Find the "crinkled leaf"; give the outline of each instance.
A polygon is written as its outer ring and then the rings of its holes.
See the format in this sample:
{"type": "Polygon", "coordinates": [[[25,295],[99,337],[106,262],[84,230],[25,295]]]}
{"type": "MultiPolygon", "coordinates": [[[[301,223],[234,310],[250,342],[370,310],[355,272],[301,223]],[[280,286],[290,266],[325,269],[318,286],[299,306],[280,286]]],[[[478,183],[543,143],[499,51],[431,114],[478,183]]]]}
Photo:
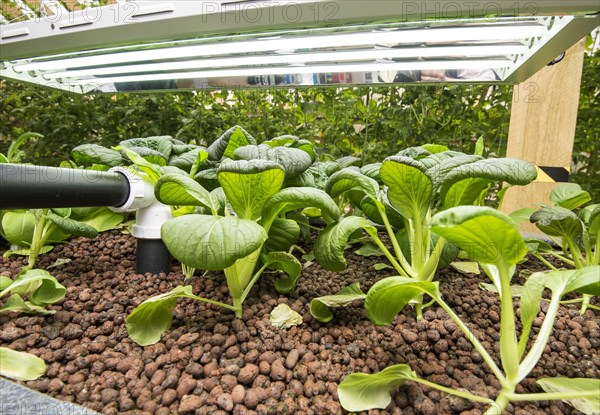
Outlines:
{"type": "Polygon", "coordinates": [[[263,160],[275,162],[282,166],[288,179],[296,177],[310,167],[313,161],[309,154],[302,150],[290,147],[276,147],[272,148],[264,143],[260,145],[250,145],[237,148],[234,153],[234,158],[240,160],[263,160]]]}
{"type": "Polygon", "coordinates": [[[86,223],[80,222],[69,218],[65,218],[55,214],[49,211],[46,216],[51,221],[59,227],[59,229],[66,233],[85,237],[90,238],[94,238],[98,235],[98,230],[91,226],[86,223]]]}
{"type": "Polygon", "coordinates": [[[247,219],[255,220],[260,217],[261,213],[266,201],[280,190],[284,180],[284,172],[282,168],[279,164],[273,162],[260,160],[254,160],[252,161],[235,161],[222,164],[218,170],[218,179],[229,202],[239,217],[247,219]]]}
{"type": "Polygon", "coordinates": [[[546,393],[552,393],[590,392],[589,397],[563,399],[577,409],[585,414],[600,414],[600,379],[580,378],[542,378],[536,382],[546,393]]]}
{"type": "Polygon", "coordinates": [[[106,165],[112,167],[121,166],[126,164],[125,161],[119,152],[111,149],[106,148],[96,144],[84,144],[74,148],[72,151],[72,157],[78,165],[84,165],[88,166],[94,164],[106,165]]]}
{"type": "Polygon", "coordinates": [[[162,239],[173,256],[182,263],[197,269],[214,270],[222,270],[232,265],[236,260],[246,257],[261,247],[267,237],[266,231],[259,225],[252,221],[235,217],[220,217],[192,214],[168,220],[162,225],[161,232],[162,239]]]}
{"type": "Polygon", "coordinates": [[[478,161],[484,159],[480,156],[476,155],[468,155],[461,153],[448,151],[443,153],[433,154],[420,161],[427,167],[427,173],[433,182],[433,189],[434,193],[438,192],[447,175],[455,169],[460,166],[478,161]]]}
{"type": "Polygon", "coordinates": [[[440,298],[440,295],[437,282],[421,282],[409,277],[398,277],[388,277],[381,280],[374,284],[368,292],[365,301],[365,309],[370,320],[375,324],[380,326],[390,324],[399,312],[412,300],[419,295],[425,293],[432,297],[433,299],[440,298]]]}
{"type": "Polygon", "coordinates": [[[355,166],[360,167],[362,164],[362,159],[359,158],[354,156],[346,156],[340,158],[336,160],[336,163],[341,167],[339,168],[344,168],[352,166],[355,166]]]}
{"type": "Polygon", "coordinates": [[[198,182],[201,186],[210,191],[211,191],[220,187],[219,182],[217,178],[217,168],[209,168],[211,169],[201,170],[194,176],[194,180],[198,182]]]}
{"type": "Polygon", "coordinates": [[[268,238],[265,242],[264,247],[268,252],[273,251],[288,251],[291,246],[297,241],[300,236],[300,227],[295,220],[280,218],[276,218],[271,225],[268,232],[268,238]]]}
{"type": "Polygon", "coordinates": [[[328,225],[319,235],[316,240],[314,247],[315,256],[317,261],[323,268],[333,271],[340,271],[346,269],[346,261],[344,257],[344,250],[350,236],[358,229],[362,228],[371,233],[376,233],[377,229],[365,218],[354,216],[341,218],[339,222],[328,225]]]}
{"type": "Polygon", "coordinates": [[[169,205],[182,206],[203,206],[212,209],[214,204],[209,192],[194,180],[186,176],[172,174],[168,174],[161,177],[157,182],[155,186],[155,198],[162,203],[169,205]]]}
{"type": "MultiPolygon", "coordinates": [[[[150,150],[155,154],[160,155],[165,161],[170,158],[173,146],[173,138],[170,136],[150,136],[152,137],[134,138],[121,141],[119,145],[127,149],[135,149],[136,153],[140,149],[146,149],[150,150]]],[[[139,155],[145,156],[143,154],[151,154],[150,152],[139,155]]]]}
{"type": "Polygon", "coordinates": [[[492,182],[507,182],[512,185],[525,185],[533,181],[537,176],[537,170],[534,164],[522,160],[507,158],[490,158],[459,166],[450,171],[444,178],[440,188],[440,197],[446,206],[451,206],[450,202],[445,201],[453,186],[466,179],[473,179],[462,191],[464,202],[469,204],[476,199],[472,197],[480,193],[479,189],[484,187],[485,181],[492,182]]]}
{"type": "Polygon", "coordinates": [[[281,329],[285,329],[302,324],[303,320],[301,315],[295,311],[291,309],[288,305],[282,303],[277,306],[271,311],[270,316],[270,321],[273,326],[281,329]]]}
{"type": "Polygon", "coordinates": [[[382,409],[386,408],[391,402],[391,392],[402,384],[407,380],[411,380],[417,378],[416,374],[405,364],[397,364],[386,368],[380,372],[375,374],[353,373],[348,376],[342,381],[338,387],[338,395],[342,406],[346,411],[356,412],[379,408],[382,409]]]}
{"type": "Polygon", "coordinates": [[[286,252],[270,252],[267,256],[265,263],[266,266],[285,272],[288,276],[278,279],[274,284],[276,289],[279,293],[286,294],[292,291],[296,285],[302,270],[302,265],[294,256],[286,252]]]}
{"type": "Polygon", "coordinates": [[[142,147],[129,147],[128,150],[136,153],[148,162],[160,166],[167,166],[167,160],[161,152],[154,150],[150,148],[142,147]]]}
{"type": "Polygon", "coordinates": [[[367,296],[360,288],[359,283],[357,282],[343,288],[333,295],[318,297],[311,300],[310,307],[311,315],[317,320],[321,322],[326,323],[333,319],[333,315],[329,309],[330,308],[336,308],[348,306],[354,301],[363,299],[367,296]]]}
{"type": "Polygon", "coordinates": [[[579,184],[573,183],[558,183],[552,190],[549,197],[550,201],[556,205],[560,206],[569,210],[573,210],[587,203],[591,200],[591,196],[587,191],[583,190],[579,184]]]}
{"type": "Polygon", "coordinates": [[[48,310],[42,306],[36,305],[28,301],[24,301],[19,294],[13,294],[0,309],[0,313],[7,312],[21,313],[32,314],[43,314],[48,315],[56,313],[52,310],[48,310]]]}
{"type": "Polygon", "coordinates": [[[422,220],[427,213],[431,205],[432,199],[432,180],[426,173],[426,169],[422,163],[407,157],[395,156],[386,158],[380,169],[380,177],[384,184],[388,186],[388,191],[387,195],[390,203],[401,215],[408,219],[415,220],[422,220]]]}
{"type": "Polygon", "coordinates": [[[156,343],[160,340],[160,336],[171,326],[173,317],[173,312],[178,298],[187,298],[198,299],[192,292],[192,286],[178,286],[169,292],[149,298],[136,307],[126,319],[126,328],[131,339],[139,345],[144,346],[156,343]]]}
{"type": "Polygon", "coordinates": [[[200,163],[208,157],[208,153],[205,149],[201,148],[196,148],[182,154],[176,155],[171,156],[168,162],[168,165],[178,167],[184,171],[189,172],[192,167],[196,162],[200,163]]]}
{"type": "Polygon", "coordinates": [[[24,244],[30,245],[32,240],[36,224],[36,219],[34,214],[29,211],[7,211],[2,217],[2,227],[5,237],[11,244],[20,246],[24,244]]]}
{"type": "Polygon", "coordinates": [[[268,228],[273,220],[278,216],[293,210],[311,207],[317,208],[321,210],[322,215],[333,220],[339,219],[340,215],[339,208],[327,193],[319,189],[307,188],[297,188],[290,187],[281,190],[272,196],[265,202],[261,215],[261,223],[268,228]]]}
{"type": "Polygon", "coordinates": [[[32,354],[13,350],[5,347],[0,347],[0,375],[21,381],[35,380],[44,375],[46,371],[46,364],[42,359],[32,354]]]}
{"type": "Polygon", "coordinates": [[[239,126],[233,126],[222,134],[216,141],[211,144],[207,150],[209,155],[209,160],[218,161],[224,157],[233,158],[234,150],[240,147],[252,144],[256,145],[256,141],[246,130],[239,126]]]}
{"type": "Polygon", "coordinates": [[[325,191],[334,198],[348,191],[360,191],[371,198],[378,199],[379,193],[379,186],[377,181],[362,174],[357,170],[349,168],[344,168],[331,175],[325,186],[325,191]]]}
{"type": "Polygon", "coordinates": [[[492,208],[467,206],[460,206],[438,213],[432,218],[431,225],[432,231],[445,238],[465,252],[468,258],[481,263],[494,264],[503,263],[509,265],[513,265],[519,262],[527,253],[526,245],[516,226],[509,217],[492,208]]]}
{"type": "Polygon", "coordinates": [[[382,163],[380,162],[375,162],[377,163],[373,163],[365,165],[360,168],[360,173],[376,181],[381,184],[382,184],[380,176],[380,170],[382,163]]]}
{"type": "Polygon", "coordinates": [[[575,240],[583,233],[583,223],[574,212],[559,206],[548,206],[540,209],[531,216],[530,221],[536,225],[541,230],[548,235],[575,240]]]}

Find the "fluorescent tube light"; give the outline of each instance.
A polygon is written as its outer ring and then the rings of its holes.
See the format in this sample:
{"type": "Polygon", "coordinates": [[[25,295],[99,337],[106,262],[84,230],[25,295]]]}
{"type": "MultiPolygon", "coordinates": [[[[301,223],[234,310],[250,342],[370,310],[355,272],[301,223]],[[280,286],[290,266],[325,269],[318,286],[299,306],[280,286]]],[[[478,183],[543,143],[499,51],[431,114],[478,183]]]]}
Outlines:
{"type": "Polygon", "coordinates": [[[289,55],[249,56],[229,58],[197,60],[108,67],[49,73],[42,75],[48,79],[64,79],[91,76],[102,76],[143,72],[176,71],[209,68],[240,67],[249,66],[284,64],[284,63],[297,64],[317,62],[372,61],[378,59],[444,57],[488,57],[519,54],[527,50],[527,46],[520,44],[511,44],[507,45],[457,46],[386,49],[375,49],[339,52],[310,53],[289,55]]]}
{"type": "Polygon", "coordinates": [[[240,69],[227,69],[207,71],[138,75],[101,78],[90,78],[65,82],[71,85],[101,85],[110,83],[189,79],[201,79],[276,75],[297,74],[328,73],[365,72],[416,70],[439,70],[462,69],[491,69],[505,67],[513,62],[508,59],[496,59],[492,60],[474,60],[440,61],[392,62],[386,62],[351,64],[302,66],[267,67],[240,69]]]}
{"type": "Polygon", "coordinates": [[[90,67],[94,66],[160,60],[215,56],[242,53],[253,53],[283,50],[312,50],[316,49],[372,45],[438,43],[473,41],[517,40],[539,36],[546,30],[544,26],[536,23],[525,24],[504,24],[481,26],[461,26],[436,28],[412,29],[312,36],[295,36],[270,39],[262,39],[240,42],[227,42],[189,46],[155,49],[54,60],[33,62],[13,65],[16,71],[49,70],[64,70],[68,68],[90,67]]]}

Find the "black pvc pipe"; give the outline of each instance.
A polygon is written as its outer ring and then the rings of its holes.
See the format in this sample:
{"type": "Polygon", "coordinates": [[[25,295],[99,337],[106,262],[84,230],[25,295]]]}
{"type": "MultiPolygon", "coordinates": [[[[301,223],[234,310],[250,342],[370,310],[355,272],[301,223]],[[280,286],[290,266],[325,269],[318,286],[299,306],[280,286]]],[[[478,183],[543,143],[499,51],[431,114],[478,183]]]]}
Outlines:
{"type": "Polygon", "coordinates": [[[161,239],[137,239],[137,247],[136,270],[137,273],[142,274],[147,273],[158,274],[162,272],[167,273],[170,271],[170,254],[165,245],[161,239]]]}
{"type": "Polygon", "coordinates": [[[74,207],[121,206],[127,201],[130,190],[129,183],[125,176],[119,173],[90,170],[73,169],[15,164],[0,164],[0,209],[22,209],[45,208],[74,207]]]}

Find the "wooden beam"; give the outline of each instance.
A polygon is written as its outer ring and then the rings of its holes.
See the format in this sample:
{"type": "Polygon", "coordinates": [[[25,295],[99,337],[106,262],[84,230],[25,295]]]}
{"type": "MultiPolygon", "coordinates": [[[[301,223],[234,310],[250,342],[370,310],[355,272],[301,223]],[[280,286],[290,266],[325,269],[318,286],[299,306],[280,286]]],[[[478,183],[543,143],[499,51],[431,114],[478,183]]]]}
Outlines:
{"type": "MultiPolygon", "coordinates": [[[[585,40],[583,39],[565,52],[563,60],[551,66],[547,66],[526,81],[514,86],[513,99],[507,147],[507,157],[517,158],[532,162],[541,167],[543,171],[538,171],[538,180],[527,186],[518,186],[508,189],[501,209],[507,213],[526,207],[535,207],[549,203],[549,193],[556,184],[555,180],[566,181],[564,177],[570,169],[577,117],[585,40]]],[[[540,233],[534,225],[526,223],[522,227],[523,232],[540,233]]]]}

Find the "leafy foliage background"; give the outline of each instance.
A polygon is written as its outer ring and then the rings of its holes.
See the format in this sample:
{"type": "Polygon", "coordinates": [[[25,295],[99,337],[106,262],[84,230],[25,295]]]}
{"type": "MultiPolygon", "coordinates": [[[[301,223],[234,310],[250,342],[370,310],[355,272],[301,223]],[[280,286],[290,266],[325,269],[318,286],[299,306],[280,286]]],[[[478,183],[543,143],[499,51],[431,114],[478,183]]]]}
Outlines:
{"type": "MultiPolygon", "coordinates": [[[[113,145],[124,139],[168,134],[185,141],[209,145],[228,128],[240,124],[260,141],[284,134],[291,134],[315,142],[322,151],[336,157],[347,155],[361,156],[368,162],[379,160],[404,148],[429,142],[436,142],[464,152],[471,152],[478,137],[484,135],[487,155],[505,155],[512,97],[512,86],[460,85],[365,87],[342,89],[334,88],[210,91],[151,94],[129,94],[82,96],[31,85],[2,81],[0,85],[0,152],[5,152],[10,142],[24,132],[33,131],[43,134],[44,138],[27,144],[23,161],[43,165],[56,165],[69,158],[71,148],[83,143],[95,143],[107,146],[113,145]]],[[[600,49],[585,56],[571,178],[593,193],[594,200],[600,199],[600,158],[598,152],[600,141],[600,58],[600,49]]]]}

